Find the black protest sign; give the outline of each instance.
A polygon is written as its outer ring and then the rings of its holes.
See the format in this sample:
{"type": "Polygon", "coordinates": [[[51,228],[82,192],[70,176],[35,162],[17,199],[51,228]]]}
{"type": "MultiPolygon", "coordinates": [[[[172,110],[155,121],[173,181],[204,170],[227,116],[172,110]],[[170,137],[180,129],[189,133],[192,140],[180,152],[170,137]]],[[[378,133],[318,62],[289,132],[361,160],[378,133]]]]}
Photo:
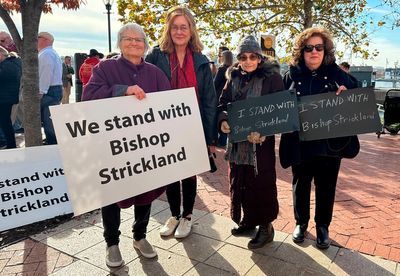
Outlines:
{"type": "Polygon", "coordinates": [[[292,91],[283,91],[259,97],[249,98],[245,100],[234,102],[228,105],[228,122],[230,126],[231,132],[228,139],[232,142],[238,142],[247,140],[247,136],[252,132],[258,132],[264,136],[295,131],[299,129],[299,121],[296,94],[292,91]]]}
{"type": "Polygon", "coordinates": [[[354,135],[358,134],[375,132],[381,130],[381,126],[379,114],[377,110],[374,93],[372,88],[358,88],[344,91],[339,96],[334,93],[325,93],[308,96],[298,98],[300,125],[300,139],[306,141],[354,135]]]}

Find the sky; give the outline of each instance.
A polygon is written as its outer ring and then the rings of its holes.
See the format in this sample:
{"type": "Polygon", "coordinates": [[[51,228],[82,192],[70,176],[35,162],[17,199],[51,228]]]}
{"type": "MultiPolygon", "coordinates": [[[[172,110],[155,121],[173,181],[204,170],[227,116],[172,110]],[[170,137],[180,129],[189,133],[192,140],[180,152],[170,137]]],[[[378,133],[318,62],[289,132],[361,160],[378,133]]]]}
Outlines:
{"type": "MultiPolygon", "coordinates": [[[[94,48],[103,53],[108,54],[108,37],[107,16],[105,7],[102,0],[87,0],[87,4],[82,6],[78,11],[66,11],[53,5],[53,14],[43,14],[41,20],[39,31],[47,31],[53,34],[55,38],[54,47],[61,56],[77,53],[88,53],[90,49],[94,48]]],[[[394,63],[400,61],[400,28],[392,30],[389,28],[383,28],[371,35],[372,42],[369,49],[378,49],[381,54],[373,60],[363,60],[353,55],[346,51],[346,47],[337,42],[337,46],[339,50],[345,50],[345,56],[341,61],[349,61],[353,65],[369,65],[383,67],[395,67],[394,63]]],[[[118,20],[117,5],[115,0],[112,6],[111,23],[112,51],[118,51],[116,44],[116,34],[122,25],[118,20]]],[[[21,22],[19,14],[15,14],[13,18],[17,26],[21,33],[21,22]]],[[[382,8],[376,8],[373,12],[376,18],[385,12],[382,8]]],[[[5,25],[0,19],[0,30],[8,31],[5,25]]],[[[377,0],[369,0],[369,7],[375,7],[377,0]]]]}

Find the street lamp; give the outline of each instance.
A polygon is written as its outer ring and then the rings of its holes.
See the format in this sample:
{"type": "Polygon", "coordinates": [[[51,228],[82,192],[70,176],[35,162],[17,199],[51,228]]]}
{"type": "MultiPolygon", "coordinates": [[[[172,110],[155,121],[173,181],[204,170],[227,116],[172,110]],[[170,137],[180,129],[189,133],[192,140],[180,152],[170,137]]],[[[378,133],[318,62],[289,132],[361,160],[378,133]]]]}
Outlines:
{"type": "Polygon", "coordinates": [[[112,5],[114,1],[115,0],[103,0],[103,2],[105,6],[107,11],[108,25],[108,39],[109,49],[109,53],[111,53],[111,34],[110,17],[110,12],[112,5]]]}

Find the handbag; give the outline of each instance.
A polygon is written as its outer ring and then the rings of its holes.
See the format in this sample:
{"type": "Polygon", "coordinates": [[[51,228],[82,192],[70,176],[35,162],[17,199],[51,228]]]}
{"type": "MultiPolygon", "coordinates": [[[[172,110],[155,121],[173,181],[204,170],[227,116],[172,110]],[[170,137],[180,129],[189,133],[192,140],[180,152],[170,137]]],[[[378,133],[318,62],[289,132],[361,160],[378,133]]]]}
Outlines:
{"type": "Polygon", "coordinates": [[[329,155],[341,157],[339,158],[348,158],[350,159],[355,157],[358,155],[360,148],[358,137],[355,135],[351,136],[341,137],[326,139],[328,147],[329,155]]]}

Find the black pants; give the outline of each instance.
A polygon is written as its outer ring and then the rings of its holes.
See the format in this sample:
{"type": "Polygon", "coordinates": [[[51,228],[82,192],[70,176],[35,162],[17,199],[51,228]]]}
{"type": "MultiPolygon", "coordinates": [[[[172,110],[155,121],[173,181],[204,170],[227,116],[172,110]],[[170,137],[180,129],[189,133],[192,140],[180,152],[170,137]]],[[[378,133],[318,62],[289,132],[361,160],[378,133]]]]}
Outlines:
{"type": "Polygon", "coordinates": [[[167,186],[166,193],[170,208],[172,216],[179,218],[181,213],[180,214],[181,196],[181,191],[180,187],[182,181],[182,192],[183,210],[182,217],[186,217],[191,214],[192,214],[194,206],[197,189],[197,176],[194,176],[175,182],[167,186]]]}
{"type": "MultiPolygon", "coordinates": [[[[119,231],[120,221],[120,207],[115,203],[101,208],[103,222],[104,232],[104,237],[108,247],[114,245],[119,245],[119,236],[121,232],[119,231]]],[[[134,212],[135,220],[133,224],[132,230],[134,239],[138,240],[142,239],[146,237],[147,226],[150,218],[151,204],[146,205],[134,205],[134,212]]]]}
{"type": "Polygon", "coordinates": [[[11,116],[12,104],[6,104],[2,103],[1,105],[0,103],[0,127],[3,131],[6,140],[7,146],[8,149],[12,148],[16,148],[16,144],[15,135],[11,120],[11,116]]]}
{"type": "Polygon", "coordinates": [[[294,214],[297,224],[307,224],[310,218],[310,203],[311,183],[314,178],[315,192],[315,199],[316,203],[315,210],[315,218],[316,225],[324,225],[329,226],[332,219],[336,185],[341,162],[341,158],[325,157],[316,157],[312,161],[293,166],[292,165],[293,179],[293,192],[294,214]]]}

